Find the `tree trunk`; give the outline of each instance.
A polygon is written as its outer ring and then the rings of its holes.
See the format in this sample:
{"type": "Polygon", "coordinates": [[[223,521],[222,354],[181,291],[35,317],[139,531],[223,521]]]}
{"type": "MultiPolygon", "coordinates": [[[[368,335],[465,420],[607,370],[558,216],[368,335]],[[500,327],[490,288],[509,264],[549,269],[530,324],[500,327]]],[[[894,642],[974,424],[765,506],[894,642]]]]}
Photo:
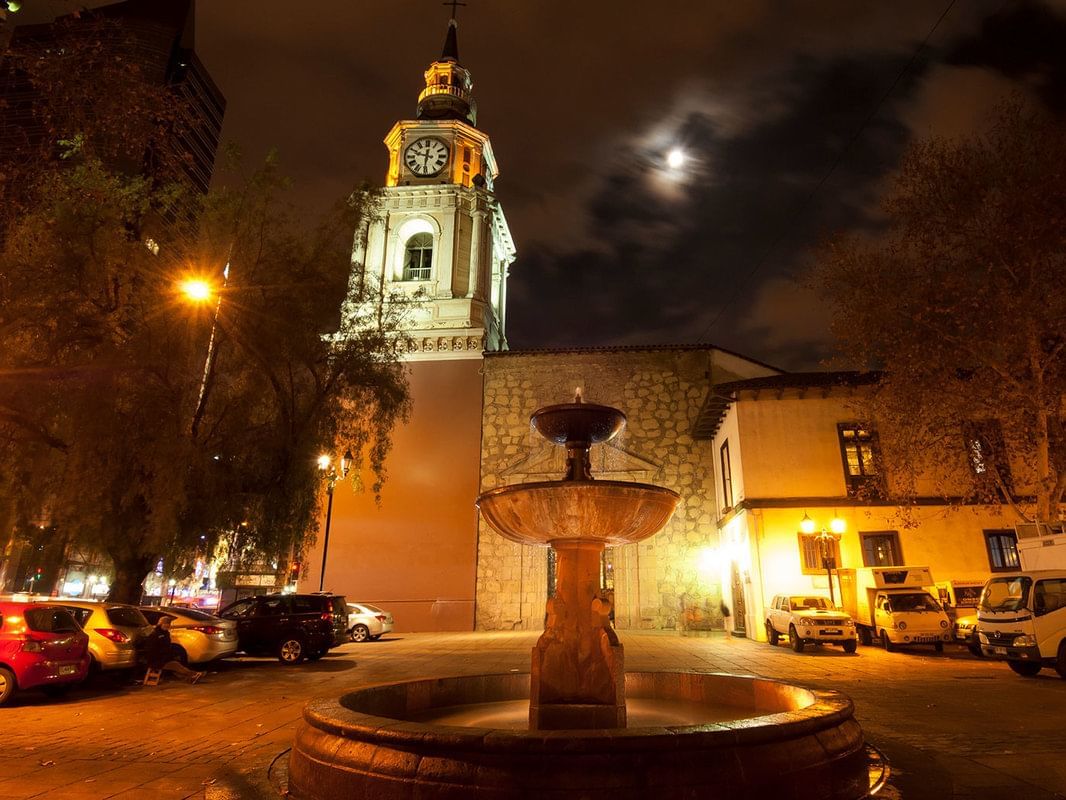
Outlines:
{"type": "Polygon", "coordinates": [[[108,601],[125,603],[136,605],[140,604],[143,591],[143,582],[156,560],[150,556],[134,556],[127,559],[113,559],[115,573],[111,583],[108,597],[108,601]]]}

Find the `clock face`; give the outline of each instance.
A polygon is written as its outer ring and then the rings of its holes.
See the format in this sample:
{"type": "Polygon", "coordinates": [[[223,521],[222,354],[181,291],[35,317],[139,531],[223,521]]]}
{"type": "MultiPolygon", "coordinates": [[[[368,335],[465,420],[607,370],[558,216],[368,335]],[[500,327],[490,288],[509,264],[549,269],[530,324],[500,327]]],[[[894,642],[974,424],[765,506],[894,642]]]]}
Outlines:
{"type": "Polygon", "coordinates": [[[447,163],[448,157],[448,149],[445,143],[438,139],[429,137],[425,137],[416,140],[406,147],[404,154],[404,162],[411,171],[420,176],[430,176],[439,173],[447,163]]]}

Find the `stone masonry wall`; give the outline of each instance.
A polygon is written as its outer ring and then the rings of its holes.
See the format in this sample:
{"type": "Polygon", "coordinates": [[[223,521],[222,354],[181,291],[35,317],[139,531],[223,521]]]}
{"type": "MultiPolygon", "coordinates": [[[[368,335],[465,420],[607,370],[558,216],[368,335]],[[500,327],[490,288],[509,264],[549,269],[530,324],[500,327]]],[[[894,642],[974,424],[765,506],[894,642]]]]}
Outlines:
{"type": "MultiPolygon", "coordinates": [[[[614,350],[493,354],[485,359],[481,481],[481,491],[518,482],[557,479],[564,473],[564,452],[541,439],[529,426],[530,415],[540,406],[571,401],[580,386],[585,401],[616,406],[628,415],[628,427],[614,442],[592,448],[593,477],[654,483],[677,491],[683,499],[666,529],[640,544],[607,549],[607,573],[613,576],[616,627],[624,628],[703,630],[722,626],[719,577],[701,572],[698,559],[703,549],[718,543],[714,517],[714,461],[707,442],[694,441],[690,432],[710,383],[714,349],[654,348],[639,350],[614,350]]],[[[548,550],[510,543],[479,521],[475,625],[482,630],[542,628],[547,590],[548,550]]]]}

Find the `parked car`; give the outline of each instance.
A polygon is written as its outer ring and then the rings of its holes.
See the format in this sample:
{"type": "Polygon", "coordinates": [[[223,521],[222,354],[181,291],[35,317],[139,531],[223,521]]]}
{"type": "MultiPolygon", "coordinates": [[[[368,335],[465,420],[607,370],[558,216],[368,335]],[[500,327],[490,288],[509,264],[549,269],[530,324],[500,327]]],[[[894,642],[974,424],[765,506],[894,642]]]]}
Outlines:
{"type": "Polygon", "coordinates": [[[85,679],[89,667],[88,646],[89,638],[67,610],[41,603],[0,602],[0,705],[7,704],[19,690],[40,689],[51,695],[60,694],[85,679]]]}
{"type": "Polygon", "coordinates": [[[808,595],[796,596],[780,595],[774,597],[768,610],[765,623],[768,642],[775,646],[781,637],[787,636],[794,652],[803,652],[806,643],[825,644],[840,644],[846,653],[854,653],[857,648],[857,637],[854,621],[847,613],[834,607],[827,597],[808,595]]]}
{"type": "Polygon", "coordinates": [[[327,594],[273,594],[240,600],[224,608],[218,616],[237,623],[238,650],[254,655],[275,654],[282,663],[297,664],[305,659],[318,660],[331,648],[344,642],[347,636],[347,609],[344,596],[327,594]]]}
{"type": "Polygon", "coordinates": [[[149,623],[139,609],[133,606],[115,603],[67,599],[47,602],[67,609],[89,637],[90,669],[106,671],[133,668],[137,662],[137,646],[139,641],[150,629],[149,623]]]}
{"type": "Polygon", "coordinates": [[[962,616],[956,616],[953,626],[955,641],[967,647],[971,654],[977,657],[983,657],[978,635],[977,625],[978,619],[976,611],[962,616]]]}
{"type": "Polygon", "coordinates": [[[370,604],[348,602],[347,606],[348,612],[347,616],[348,636],[352,642],[360,642],[379,639],[383,634],[391,632],[393,628],[393,614],[370,604]]]}
{"type": "Polygon", "coordinates": [[[170,616],[172,620],[170,632],[175,659],[184,664],[207,662],[233,655],[238,651],[237,623],[232,620],[225,620],[198,610],[188,608],[149,606],[140,609],[150,624],[154,625],[162,616],[170,616]]]}

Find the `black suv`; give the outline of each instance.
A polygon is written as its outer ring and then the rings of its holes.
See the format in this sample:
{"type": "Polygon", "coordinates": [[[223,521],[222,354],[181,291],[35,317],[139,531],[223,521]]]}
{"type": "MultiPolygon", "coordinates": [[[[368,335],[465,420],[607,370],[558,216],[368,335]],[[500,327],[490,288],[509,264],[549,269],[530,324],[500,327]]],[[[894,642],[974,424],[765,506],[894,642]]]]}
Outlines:
{"type": "Polygon", "coordinates": [[[331,648],[346,641],[347,608],[344,596],[325,594],[273,594],[240,600],[223,608],[219,616],[237,623],[238,649],[251,655],[274,654],[285,664],[297,664],[305,659],[318,660],[331,648]]]}

